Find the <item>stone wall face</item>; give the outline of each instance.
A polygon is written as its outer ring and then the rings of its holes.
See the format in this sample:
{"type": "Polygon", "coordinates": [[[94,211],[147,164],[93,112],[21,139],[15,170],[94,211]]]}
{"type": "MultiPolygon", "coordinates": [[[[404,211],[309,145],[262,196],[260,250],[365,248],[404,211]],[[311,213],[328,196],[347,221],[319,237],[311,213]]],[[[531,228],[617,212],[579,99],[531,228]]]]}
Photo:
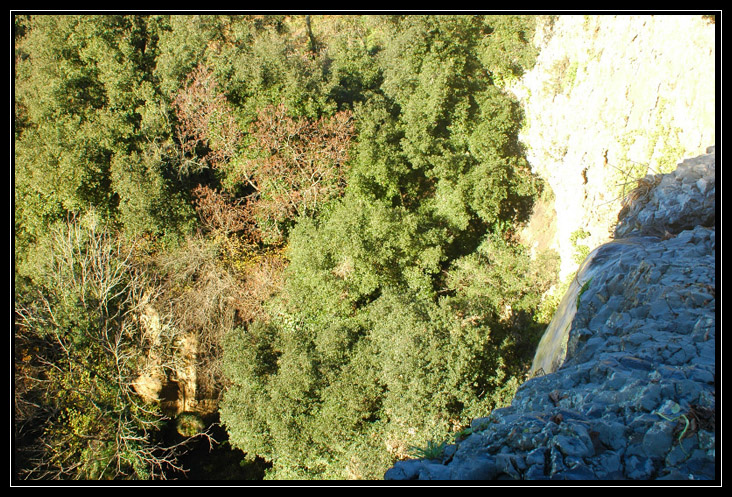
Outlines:
{"type": "Polygon", "coordinates": [[[446,447],[441,459],[400,461],[384,475],[387,480],[431,479],[480,480],[502,479],[551,480],[710,480],[718,478],[715,441],[716,377],[716,287],[715,162],[714,148],[705,155],[682,162],[671,174],[646,177],[621,212],[615,240],[597,249],[585,268],[599,267],[574,295],[569,296],[576,308],[559,327],[567,330],[562,353],[555,361],[555,371],[542,371],[535,367],[535,376],[520,387],[511,405],[472,422],[472,434],[446,447]]]}
{"type": "Polygon", "coordinates": [[[593,248],[611,240],[614,222],[625,194],[634,187],[634,181],[649,173],[669,173],[682,158],[703,154],[707,146],[715,143],[715,26],[699,15],[562,15],[538,32],[536,42],[540,52],[536,66],[510,88],[523,103],[526,119],[521,135],[532,170],[546,182],[554,193],[555,227],[553,240],[547,244],[541,237],[528,237],[528,245],[554,249],[561,257],[560,274],[562,281],[577,269],[572,234],[580,230],[587,235],[580,244],[593,248]]]}

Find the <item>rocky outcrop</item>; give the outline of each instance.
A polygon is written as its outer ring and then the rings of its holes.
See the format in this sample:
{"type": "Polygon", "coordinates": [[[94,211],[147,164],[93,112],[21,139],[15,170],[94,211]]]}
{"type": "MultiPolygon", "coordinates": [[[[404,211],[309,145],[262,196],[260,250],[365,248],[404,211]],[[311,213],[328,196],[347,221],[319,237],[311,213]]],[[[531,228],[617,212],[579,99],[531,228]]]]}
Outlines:
{"type": "Polygon", "coordinates": [[[430,479],[475,480],[507,479],[542,480],[611,479],[634,480],[709,480],[717,478],[715,420],[717,381],[715,363],[716,302],[715,155],[712,147],[707,155],[685,161],[671,174],[644,177],[629,196],[619,218],[614,240],[594,250],[577,273],[577,282],[565,296],[546,334],[556,330],[556,338],[540,344],[532,370],[534,376],[519,388],[511,405],[472,422],[470,435],[447,446],[439,459],[398,461],[385,475],[388,480],[430,479]]]}
{"type": "Polygon", "coordinates": [[[690,159],[684,160],[672,174],[661,174],[649,175],[639,181],[637,186],[624,201],[624,205],[619,215],[619,222],[615,229],[614,238],[624,238],[636,235],[652,235],[664,237],[698,226],[715,227],[715,147],[709,147],[706,154],[690,159]]]}
{"type": "Polygon", "coordinates": [[[146,402],[159,404],[164,413],[174,416],[187,412],[201,411],[197,397],[197,366],[196,359],[197,339],[192,333],[177,333],[169,323],[162,322],[158,313],[152,306],[147,306],[140,317],[141,325],[147,347],[146,357],[142,358],[140,371],[132,386],[138,395],[146,402]]]}
{"type": "Polygon", "coordinates": [[[638,181],[638,185],[623,199],[613,240],[593,250],[583,262],[572,281],[540,343],[530,371],[531,377],[539,372],[543,374],[555,371],[565,358],[569,326],[577,309],[579,300],[598,273],[606,273],[616,270],[617,260],[641,247],[651,245],[659,239],[671,238],[674,233],[692,229],[698,226],[715,227],[715,160],[714,147],[710,147],[705,155],[683,161],[673,173],[649,175],[638,181]]]}

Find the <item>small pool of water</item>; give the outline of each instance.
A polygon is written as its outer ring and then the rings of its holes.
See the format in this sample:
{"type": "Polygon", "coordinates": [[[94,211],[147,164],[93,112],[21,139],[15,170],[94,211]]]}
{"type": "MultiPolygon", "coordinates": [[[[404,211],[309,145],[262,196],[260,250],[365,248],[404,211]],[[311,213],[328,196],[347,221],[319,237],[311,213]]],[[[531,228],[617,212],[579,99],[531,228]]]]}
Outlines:
{"type": "MultiPolygon", "coordinates": [[[[262,480],[266,470],[272,465],[258,458],[252,462],[245,460],[245,454],[240,450],[230,446],[225,428],[219,424],[218,413],[204,419],[210,434],[217,443],[210,444],[206,437],[200,437],[192,442],[188,451],[178,459],[180,463],[188,472],[171,471],[165,476],[170,480],[204,481],[219,480],[262,480]]],[[[166,430],[166,444],[183,442],[183,437],[177,433],[175,426],[175,420],[171,420],[170,425],[166,430]]]]}

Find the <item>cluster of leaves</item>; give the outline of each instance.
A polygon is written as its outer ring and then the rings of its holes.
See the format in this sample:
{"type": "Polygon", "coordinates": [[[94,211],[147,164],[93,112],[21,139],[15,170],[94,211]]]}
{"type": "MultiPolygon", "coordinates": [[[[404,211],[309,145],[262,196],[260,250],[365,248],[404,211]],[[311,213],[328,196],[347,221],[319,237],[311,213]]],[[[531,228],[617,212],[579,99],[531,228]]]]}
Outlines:
{"type": "Polygon", "coordinates": [[[509,401],[523,376],[542,326],[531,318],[551,282],[552,266],[543,260],[532,261],[512,240],[511,227],[525,217],[537,185],[528,172],[517,139],[520,116],[519,106],[492,84],[483,62],[484,38],[496,31],[488,23],[501,20],[468,16],[384,18],[367,29],[372,39],[380,37],[379,45],[350,44],[351,60],[361,60],[353,51],[375,52],[368,69],[378,72],[379,89],[371,89],[354,107],[356,137],[345,195],[315,216],[300,218],[288,237],[284,291],[269,302],[270,320],[254,322],[230,335],[224,350],[224,368],[231,382],[220,411],[235,446],[273,462],[268,478],[379,478],[395,458],[408,456],[408,446],[426,444],[509,401]]]}
{"type": "Polygon", "coordinates": [[[220,192],[207,186],[200,185],[191,191],[195,199],[195,208],[199,218],[201,227],[205,230],[217,234],[228,235],[238,233],[255,231],[250,226],[252,215],[245,199],[234,200],[225,192],[220,192]]]}
{"type": "Polygon", "coordinates": [[[350,142],[353,132],[351,113],[347,111],[338,112],[331,117],[322,117],[316,121],[305,118],[296,119],[290,116],[284,105],[266,107],[259,110],[256,121],[252,125],[249,135],[253,143],[249,150],[253,158],[245,158],[235,163],[237,178],[256,189],[252,203],[253,214],[259,226],[267,232],[268,238],[281,241],[286,233],[281,228],[282,224],[302,216],[315,216],[323,203],[340,196],[345,186],[346,166],[350,142]]]}
{"type": "MultiPolygon", "coordinates": [[[[409,446],[424,446],[508,401],[522,379],[542,325],[535,318],[541,295],[551,284],[554,266],[544,259],[532,260],[514,240],[515,225],[525,220],[540,186],[531,174],[518,139],[522,116],[519,104],[500,89],[532,65],[532,18],[519,16],[133,16],[16,16],[16,80],[16,299],[26,304],[44,284],[38,259],[51,224],[93,208],[121,238],[141,240],[134,259],[147,261],[171,330],[197,336],[200,392],[221,399],[220,414],[232,446],[271,465],[268,478],[379,478],[396,458],[407,457],[409,446]]],[[[111,397],[98,386],[82,400],[55,393],[69,388],[56,382],[42,401],[20,388],[21,399],[52,407],[54,413],[35,423],[45,432],[113,433],[99,424],[122,418],[92,414],[98,403],[127,414],[141,405],[134,395],[111,397]],[[66,409],[83,414],[81,423],[58,417],[66,409]]],[[[58,376],[95,385],[104,374],[106,351],[74,342],[72,355],[60,356],[41,323],[64,314],[75,316],[73,327],[82,336],[98,332],[99,316],[77,299],[60,314],[52,304],[42,319],[24,319],[18,336],[35,336],[55,353],[37,371],[89,369],[89,376],[58,376]]],[[[91,458],[78,451],[55,455],[63,433],[39,451],[58,468],[55,477],[152,477],[155,469],[127,469],[125,456],[98,472],[91,460],[110,461],[101,448],[91,458]]],[[[20,372],[36,359],[35,341],[21,341],[20,372]]],[[[131,352],[138,345],[129,324],[118,341],[131,352]]],[[[123,308],[130,324],[141,310],[133,305],[123,308]]],[[[111,392],[127,391],[118,382],[111,392]]]]}
{"type": "Polygon", "coordinates": [[[590,253],[590,247],[583,243],[578,242],[590,236],[590,233],[582,229],[578,229],[570,235],[570,241],[575,251],[573,255],[573,259],[577,265],[582,263],[590,253]]]}
{"type": "Polygon", "coordinates": [[[208,167],[215,167],[225,163],[237,153],[239,144],[242,139],[242,135],[225,95],[217,91],[217,84],[211,71],[205,66],[199,66],[189,75],[185,86],[176,96],[173,102],[178,120],[176,128],[178,141],[187,160],[181,161],[180,168],[186,171],[199,171],[208,167]]]}

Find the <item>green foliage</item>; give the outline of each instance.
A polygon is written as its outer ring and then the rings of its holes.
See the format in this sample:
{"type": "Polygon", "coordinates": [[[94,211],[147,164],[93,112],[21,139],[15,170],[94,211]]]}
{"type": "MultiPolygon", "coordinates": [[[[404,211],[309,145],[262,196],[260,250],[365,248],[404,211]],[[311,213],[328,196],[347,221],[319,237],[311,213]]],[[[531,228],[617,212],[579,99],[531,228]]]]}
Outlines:
{"type": "MultiPolygon", "coordinates": [[[[199,391],[227,389],[219,408],[233,447],[272,463],[266,478],[377,478],[412,446],[424,447],[509,401],[522,379],[543,322],[535,317],[556,268],[546,257],[533,261],[514,241],[516,224],[526,219],[538,189],[517,138],[523,116],[519,104],[500,88],[533,66],[533,18],[521,16],[415,16],[106,15],[100,16],[24,16],[14,18],[16,69],[15,133],[16,277],[21,303],[30,307],[38,290],[48,305],[34,311],[39,318],[26,328],[19,363],[40,343],[53,372],[49,390],[22,390],[27,397],[55,414],[43,419],[44,437],[58,447],[47,467],[73,461],[62,473],[68,477],[155,477],[160,472],[136,455],[149,453],[148,430],[159,419],[151,407],[149,422],[137,400],[115,378],[96,324],[119,332],[129,376],[139,367],[139,330],[131,319],[134,300],[122,279],[101,308],[102,290],[86,288],[85,255],[94,235],[83,235],[68,259],[57,259],[60,230],[51,227],[71,214],[93,210],[110,231],[104,240],[147,240],[135,253],[156,262],[149,278],[164,282],[156,298],[166,300],[173,328],[199,333],[199,391]],[[130,434],[123,452],[114,444],[115,420],[130,434]],[[98,443],[79,443],[91,432],[100,433],[98,443]],[[88,374],[68,374],[78,366],[88,374]]],[[[128,260],[115,255],[100,260],[107,274],[130,275],[128,260]]],[[[181,418],[180,430],[190,434],[201,429],[181,418]]]]}
{"type": "Polygon", "coordinates": [[[592,234],[580,228],[572,233],[570,236],[570,242],[575,251],[573,255],[573,260],[578,264],[580,264],[586,259],[590,252],[590,247],[585,244],[578,243],[579,241],[588,237],[592,234]]]}
{"type": "Polygon", "coordinates": [[[587,290],[589,287],[591,283],[593,278],[591,278],[585,282],[578,293],[576,302],[576,306],[578,309],[581,301],[581,298],[587,290]]]}
{"type": "Polygon", "coordinates": [[[527,71],[533,68],[538,51],[531,43],[536,25],[536,16],[491,15],[486,17],[485,21],[488,26],[488,35],[481,40],[482,49],[481,58],[484,66],[488,68],[495,83],[500,86],[500,81],[510,80],[521,76],[527,71]]]}
{"type": "Polygon", "coordinates": [[[24,118],[16,140],[16,221],[20,251],[43,234],[46,225],[71,213],[81,213],[93,206],[103,217],[117,221],[132,232],[150,232],[154,234],[183,231],[188,228],[192,212],[181,195],[180,186],[171,174],[169,108],[155,83],[152,73],[157,52],[155,28],[145,16],[30,16],[24,27],[24,36],[16,38],[16,107],[24,118]]]}
{"type": "MultiPolygon", "coordinates": [[[[376,231],[366,220],[386,226],[376,211],[365,211],[360,224],[343,234],[333,230],[337,225],[301,223],[292,235],[285,304],[281,303],[280,317],[267,325],[255,324],[224,349],[242,355],[224,357],[234,385],[226,394],[221,414],[235,444],[246,452],[258,454],[274,462],[273,477],[282,477],[285,461],[294,461],[298,467],[311,467],[315,455],[327,449],[333,458],[328,466],[309,476],[323,477],[331,472],[342,479],[355,455],[345,450],[350,440],[379,435],[381,443],[404,447],[444,435],[453,424],[462,424],[509,401],[537,342],[540,325],[529,318],[550,280],[550,275],[538,276],[545,267],[543,262],[534,263],[499,238],[484,242],[478,256],[467,256],[457,262],[447,282],[454,295],[436,301],[431,278],[410,279],[387,267],[407,264],[393,254],[403,254],[389,240],[404,233],[405,222],[394,223],[394,232],[376,231]],[[299,437],[304,430],[313,440],[306,451],[299,437]],[[343,458],[335,457],[334,447],[344,447],[343,458]],[[524,284],[528,279],[537,285],[528,290],[524,284]],[[375,235],[383,236],[374,243],[367,238],[375,235]],[[367,242],[369,251],[354,244],[367,242]],[[254,370],[261,364],[269,365],[265,370],[254,370]]],[[[390,464],[386,456],[368,477],[375,477],[390,464]]],[[[332,213],[334,219],[357,210],[345,207],[332,213]]],[[[358,454],[357,461],[373,459],[377,455],[367,451],[358,454]]],[[[414,266],[407,266],[406,274],[420,274],[414,266]]]]}
{"type": "MultiPolygon", "coordinates": [[[[409,447],[442,436],[451,429],[510,401],[539,335],[529,332],[531,321],[523,315],[540,296],[508,287],[493,288],[484,284],[489,278],[470,278],[467,260],[457,271],[463,270],[458,296],[435,301],[404,286],[400,291],[386,284],[377,293],[359,296],[346,293],[350,290],[330,270],[318,271],[312,267],[302,274],[289,273],[288,286],[289,312],[267,325],[256,324],[232,337],[224,360],[234,384],[226,393],[221,416],[230,431],[232,442],[248,453],[255,453],[274,462],[273,478],[283,477],[294,467],[308,468],[308,477],[346,477],[354,460],[361,466],[381,454],[380,462],[365,477],[376,478],[391,464],[389,454],[382,453],[384,444],[393,447],[392,457],[409,447]],[[515,301],[516,317],[501,316],[495,307],[501,299],[515,301]],[[350,440],[370,440],[370,436],[382,441],[353,454],[350,440]],[[327,454],[329,463],[320,467],[317,462],[327,454]],[[302,439],[303,432],[308,434],[309,442],[302,439]]],[[[293,257],[289,271],[296,269],[299,259],[293,257]]],[[[313,265],[325,263],[322,258],[313,265]]]]}
{"type": "Polygon", "coordinates": [[[430,440],[425,447],[418,447],[414,446],[410,448],[410,453],[413,457],[418,458],[429,459],[437,459],[441,458],[444,453],[446,446],[446,442],[437,443],[430,440]]]}
{"type": "MultiPolygon", "coordinates": [[[[508,240],[512,224],[524,217],[536,190],[516,138],[521,117],[518,105],[498,90],[486,75],[483,37],[494,30],[481,16],[379,18],[348,53],[355,54],[372,44],[382,75],[381,86],[354,105],[357,141],[345,196],[314,219],[301,218],[288,237],[288,266],[283,294],[270,302],[272,321],[256,323],[230,336],[224,362],[233,384],[225,396],[220,412],[235,446],[273,462],[270,478],[305,477],[312,478],[379,477],[395,457],[406,457],[408,446],[424,444],[510,400],[519,383],[542,326],[531,319],[553,275],[545,260],[533,262],[508,240]]],[[[510,57],[504,53],[489,60],[506,71],[510,57]]],[[[507,37],[503,49],[512,44],[507,37]]]]}
{"type": "Polygon", "coordinates": [[[522,117],[519,106],[495,87],[486,75],[486,69],[481,62],[483,51],[481,41],[491,29],[479,16],[416,16],[400,19],[389,26],[389,37],[386,48],[380,56],[384,73],[383,91],[399,108],[398,124],[404,134],[398,143],[410,169],[420,172],[415,200],[425,203],[453,229],[464,230],[473,222],[493,223],[497,218],[510,218],[520,206],[522,197],[530,197],[534,192],[525,162],[520,156],[517,132],[522,117]]]}

